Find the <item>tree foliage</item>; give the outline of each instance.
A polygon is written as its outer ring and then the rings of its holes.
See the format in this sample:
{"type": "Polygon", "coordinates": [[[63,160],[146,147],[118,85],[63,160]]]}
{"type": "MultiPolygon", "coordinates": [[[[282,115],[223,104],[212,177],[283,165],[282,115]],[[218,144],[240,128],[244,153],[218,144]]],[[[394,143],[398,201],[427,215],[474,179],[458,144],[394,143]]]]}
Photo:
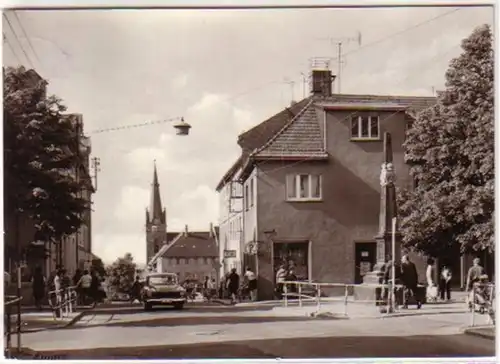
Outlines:
{"type": "Polygon", "coordinates": [[[4,90],[4,137],[5,199],[6,211],[16,214],[26,212],[35,222],[36,233],[35,240],[58,241],[62,236],[76,232],[83,222],[81,214],[88,208],[88,203],[76,194],[84,188],[88,188],[87,183],[78,181],[74,173],[76,167],[81,162],[74,121],[61,113],[67,110],[56,96],[46,96],[46,82],[34,71],[22,67],[14,68],[3,68],[4,90]]]}
{"type": "Polygon", "coordinates": [[[135,279],[136,266],[130,253],[126,253],[123,257],[118,258],[114,263],[107,267],[107,274],[109,278],[109,286],[116,292],[124,293],[128,293],[132,286],[135,279]]]}
{"type": "Polygon", "coordinates": [[[95,258],[97,259],[92,259],[91,264],[91,269],[96,272],[97,272],[100,277],[103,277],[107,275],[106,269],[103,262],[100,258],[95,258]]]}
{"type": "Polygon", "coordinates": [[[417,183],[413,190],[400,191],[399,209],[404,245],[432,256],[440,256],[452,247],[460,247],[462,252],[487,249],[494,251],[494,64],[491,29],[486,25],[478,28],[462,42],[463,53],[457,58],[452,60],[446,73],[446,89],[438,95],[436,105],[420,113],[407,133],[405,145],[406,161],[410,166],[410,172],[417,183]]]}

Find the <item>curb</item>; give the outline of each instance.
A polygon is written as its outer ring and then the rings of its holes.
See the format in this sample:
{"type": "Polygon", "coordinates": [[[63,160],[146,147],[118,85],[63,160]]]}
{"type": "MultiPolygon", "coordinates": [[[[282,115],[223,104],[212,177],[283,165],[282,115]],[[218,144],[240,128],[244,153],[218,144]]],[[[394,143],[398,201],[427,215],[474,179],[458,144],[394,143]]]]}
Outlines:
{"type": "Polygon", "coordinates": [[[463,330],[463,332],[465,335],[474,336],[489,340],[495,341],[495,334],[491,335],[484,333],[476,331],[476,329],[472,328],[467,328],[463,330]]]}
{"type": "Polygon", "coordinates": [[[88,312],[87,310],[83,310],[85,311],[77,312],[79,313],[69,321],[67,322],[63,322],[62,324],[44,328],[38,328],[22,330],[21,333],[34,333],[51,330],[55,330],[62,329],[70,327],[74,325],[84,317],[88,312]]]}

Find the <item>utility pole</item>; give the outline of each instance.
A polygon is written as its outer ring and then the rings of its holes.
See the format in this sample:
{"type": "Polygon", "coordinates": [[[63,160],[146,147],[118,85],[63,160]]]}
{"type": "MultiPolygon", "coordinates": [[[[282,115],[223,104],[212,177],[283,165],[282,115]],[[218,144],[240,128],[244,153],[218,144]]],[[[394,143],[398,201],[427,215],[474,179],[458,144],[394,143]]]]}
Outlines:
{"type": "Polygon", "coordinates": [[[338,92],[339,95],[341,92],[341,81],[342,63],[342,42],[338,42],[337,44],[338,48],[338,69],[337,82],[338,88],[337,86],[338,92]]]}

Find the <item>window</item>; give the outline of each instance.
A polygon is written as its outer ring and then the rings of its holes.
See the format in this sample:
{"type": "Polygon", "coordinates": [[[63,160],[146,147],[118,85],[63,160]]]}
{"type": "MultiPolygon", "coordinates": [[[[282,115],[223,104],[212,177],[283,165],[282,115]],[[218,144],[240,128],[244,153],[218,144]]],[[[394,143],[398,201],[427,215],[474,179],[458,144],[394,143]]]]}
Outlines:
{"type": "Polygon", "coordinates": [[[379,120],[378,116],[359,116],[351,118],[351,139],[379,139],[380,135],[379,128],[379,120]]]}
{"type": "Polygon", "coordinates": [[[299,174],[301,175],[286,175],[286,196],[287,200],[295,201],[306,200],[321,200],[322,196],[321,176],[319,175],[299,174]]]}
{"type": "Polygon", "coordinates": [[[249,206],[249,187],[247,184],[245,187],[245,199],[244,197],[245,210],[248,210],[249,206]]]}
{"type": "Polygon", "coordinates": [[[249,191],[250,197],[250,207],[253,207],[254,203],[254,180],[253,177],[250,181],[250,193],[249,191]]]}

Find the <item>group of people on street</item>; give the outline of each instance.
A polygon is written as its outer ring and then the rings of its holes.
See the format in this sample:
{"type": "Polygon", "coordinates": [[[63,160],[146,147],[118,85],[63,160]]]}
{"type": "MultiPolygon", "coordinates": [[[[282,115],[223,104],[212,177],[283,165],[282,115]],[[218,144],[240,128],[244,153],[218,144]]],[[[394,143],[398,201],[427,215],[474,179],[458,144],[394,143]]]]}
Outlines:
{"type": "MultiPolygon", "coordinates": [[[[73,286],[77,294],[77,304],[83,305],[90,304],[94,305],[102,299],[102,293],[100,289],[101,281],[96,272],[87,270],[82,271],[77,269],[72,279],[68,276],[67,272],[62,266],[58,266],[55,271],[51,273],[47,279],[43,273],[42,268],[38,266],[34,269],[31,281],[32,286],[32,290],[35,306],[40,310],[42,309],[43,301],[48,292],[54,292],[55,303],[61,303],[67,289],[73,286]]],[[[53,297],[48,297],[49,301],[53,297]]]]}
{"type": "Polygon", "coordinates": [[[224,291],[227,292],[232,303],[235,303],[244,299],[248,295],[251,301],[257,301],[257,277],[250,267],[247,267],[243,276],[243,280],[240,286],[240,277],[235,267],[226,275],[225,279],[221,281],[220,296],[224,296],[224,291]]]}
{"type": "MultiPolygon", "coordinates": [[[[276,287],[275,291],[277,299],[282,299],[285,289],[285,281],[293,282],[299,280],[295,273],[293,266],[289,267],[288,268],[285,264],[281,264],[276,274],[276,287]]],[[[286,287],[288,293],[297,293],[297,288],[295,284],[291,284],[286,287]]]]}

